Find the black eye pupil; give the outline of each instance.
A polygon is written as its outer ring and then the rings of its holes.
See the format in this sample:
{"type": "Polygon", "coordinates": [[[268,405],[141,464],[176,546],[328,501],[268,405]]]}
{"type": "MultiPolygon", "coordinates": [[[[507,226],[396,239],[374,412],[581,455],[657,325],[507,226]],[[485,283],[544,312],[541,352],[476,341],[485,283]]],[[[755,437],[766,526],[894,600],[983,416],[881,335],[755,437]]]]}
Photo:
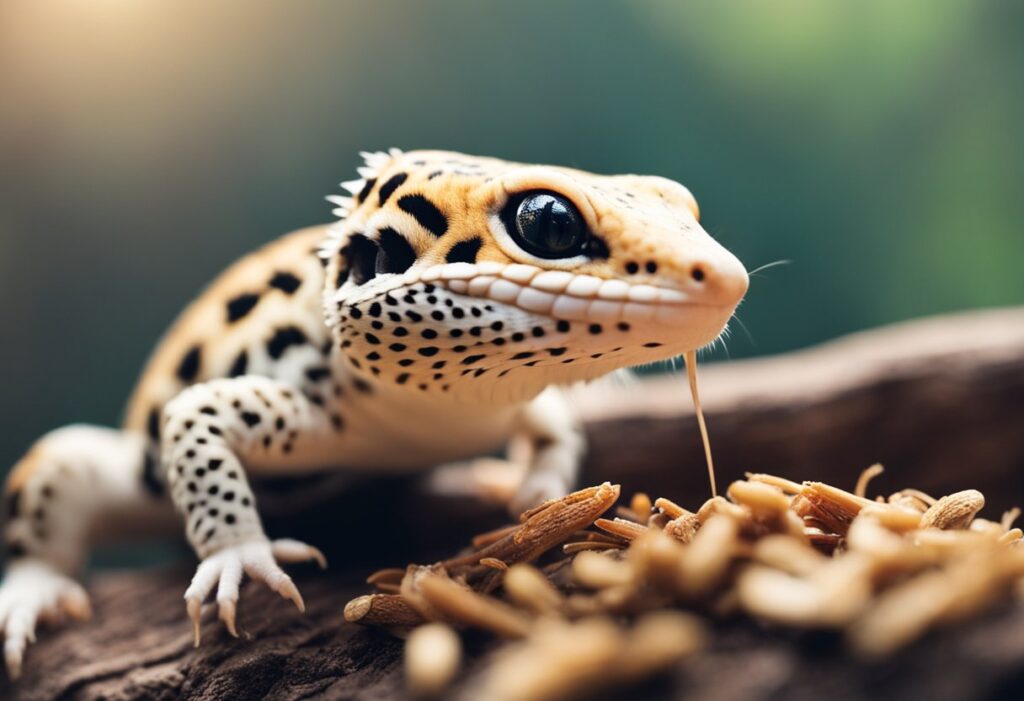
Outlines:
{"type": "Polygon", "coordinates": [[[527,251],[541,257],[569,257],[581,253],[586,240],[586,229],[579,213],[567,199],[551,193],[539,192],[523,196],[514,210],[514,228],[511,233],[527,251]]]}

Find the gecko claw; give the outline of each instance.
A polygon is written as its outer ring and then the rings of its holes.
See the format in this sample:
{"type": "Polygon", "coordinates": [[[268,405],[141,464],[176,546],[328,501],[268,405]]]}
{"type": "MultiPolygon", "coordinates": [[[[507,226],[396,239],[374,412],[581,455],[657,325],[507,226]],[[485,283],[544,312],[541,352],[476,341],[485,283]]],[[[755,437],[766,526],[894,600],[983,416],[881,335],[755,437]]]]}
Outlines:
{"type": "Polygon", "coordinates": [[[9,678],[14,681],[20,678],[22,671],[23,647],[15,650],[8,648],[5,644],[5,662],[9,678]]]}
{"type": "Polygon", "coordinates": [[[198,599],[191,598],[187,600],[187,612],[192,624],[193,638],[194,647],[199,648],[201,637],[201,601],[198,599]]]}
{"type": "Polygon", "coordinates": [[[219,603],[219,618],[224,624],[230,635],[236,638],[239,637],[236,626],[236,602],[232,600],[224,600],[219,603]]]}
{"type": "Polygon", "coordinates": [[[327,560],[323,553],[316,547],[291,539],[279,539],[272,542],[271,547],[272,554],[277,561],[283,563],[293,563],[306,562],[312,560],[322,569],[327,569],[327,560]]]}
{"type": "Polygon", "coordinates": [[[185,595],[189,616],[192,622],[195,644],[199,645],[201,603],[216,589],[216,599],[218,606],[218,616],[231,636],[238,638],[237,609],[243,572],[254,580],[262,582],[270,589],[293,603],[300,612],[305,612],[305,605],[298,588],[278,563],[296,562],[313,560],[324,567],[327,561],[319,550],[304,543],[287,539],[272,542],[265,540],[249,541],[230,546],[208,556],[201,562],[185,595]]]}
{"type": "Polygon", "coordinates": [[[305,607],[304,601],[299,591],[291,579],[286,579],[276,590],[282,597],[292,601],[300,613],[305,613],[305,607]]]}
{"type": "Polygon", "coordinates": [[[11,680],[20,676],[27,647],[36,641],[36,628],[39,623],[50,624],[61,623],[65,617],[80,620],[88,617],[91,611],[87,594],[79,584],[58,571],[50,564],[34,559],[28,559],[11,564],[0,586],[0,637],[3,641],[4,662],[11,680]]]}
{"type": "Polygon", "coordinates": [[[86,621],[92,618],[92,608],[88,595],[82,587],[75,583],[65,593],[63,602],[64,606],[64,611],[73,619],[79,621],[86,621]]]}

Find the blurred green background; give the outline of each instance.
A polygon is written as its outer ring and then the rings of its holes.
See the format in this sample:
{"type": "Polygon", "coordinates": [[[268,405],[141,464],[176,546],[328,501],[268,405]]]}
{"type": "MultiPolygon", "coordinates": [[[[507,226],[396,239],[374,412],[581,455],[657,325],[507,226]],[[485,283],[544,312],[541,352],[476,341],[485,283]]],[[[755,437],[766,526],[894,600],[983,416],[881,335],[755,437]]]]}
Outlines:
{"type": "Polygon", "coordinates": [[[0,6],[0,362],[4,377],[0,416],[0,465],[7,466],[43,431],[74,420],[114,424],[147,353],[181,306],[237,255],[288,230],[330,218],[325,196],[353,174],[359,149],[439,147],[609,172],[653,173],[682,181],[697,195],[705,226],[752,267],[783,258],[794,262],[756,276],[740,315],[750,334],[737,330],[728,345],[732,357],[787,351],[865,327],[942,311],[1024,302],[1024,135],[1024,3],[911,1],[816,2],[797,0],[713,3],[572,1],[142,2],[131,0],[4,1],[0,6]]]}

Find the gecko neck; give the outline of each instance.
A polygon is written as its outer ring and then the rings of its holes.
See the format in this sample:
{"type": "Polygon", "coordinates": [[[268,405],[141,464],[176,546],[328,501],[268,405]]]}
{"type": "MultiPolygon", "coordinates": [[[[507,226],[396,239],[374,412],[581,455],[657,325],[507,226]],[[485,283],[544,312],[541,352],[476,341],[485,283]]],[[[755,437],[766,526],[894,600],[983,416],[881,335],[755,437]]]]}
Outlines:
{"type": "Polygon", "coordinates": [[[344,356],[336,361],[336,376],[342,380],[341,385],[351,388],[349,399],[358,396],[371,403],[389,412],[428,416],[440,415],[478,418],[486,421],[489,417],[505,417],[518,411],[543,391],[547,385],[541,382],[502,383],[473,381],[467,376],[460,376],[456,371],[446,392],[441,385],[432,385],[422,389],[420,385],[412,382],[398,384],[393,377],[379,377],[353,366],[344,356]]]}
{"type": "Polygon", "coordinates": [[[345,390],[343,402],[352,420],[360,425],[359,443],[366,442],[365,451],[354,445],[347,448],[351,458],[361,466],[375,466],[374,459],[390,469],[420,468],[425,464],[433,465],[465,459],[474,455],[488,454],[501,449],[512,435],[526,401],[480,403],[467,401],[459,396],[442,396],[440,392],[398,385],[388,379],[372,377],[347,365],[338,371],[345,390]]]}

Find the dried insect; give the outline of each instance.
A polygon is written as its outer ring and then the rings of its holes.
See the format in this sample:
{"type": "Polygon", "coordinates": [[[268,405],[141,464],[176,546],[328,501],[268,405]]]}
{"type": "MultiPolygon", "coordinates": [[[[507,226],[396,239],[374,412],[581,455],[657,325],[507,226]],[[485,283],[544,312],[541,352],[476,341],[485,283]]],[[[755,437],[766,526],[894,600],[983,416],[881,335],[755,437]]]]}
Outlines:
{"type": "Polygon", "coordinates": [[[481,549],[466,555],[444,561],[443,565],[451,574],[462,576],[479,591],[492,591],[500,582],[501,572],[480,562],[486,559],[500,560],[507,565],[523,562],[531,562],[545,552],[562,543],[573,533],[590,525],[618,499],[621,487],[608,483],[575,492],[561,499],[550,501],[522,514],[520,525],[481,549]]]}
{"type": "Polygon", "coordinates": [[[345,621],[367,625],[388,626],[415,626],[425,621],[422,615],[410,605],[407,599],[399,595],[376,594],[359,597],[349,602],[344,609],[345,621]]]}
{"type": "Polygon", "coordinates": [[[419,592],[440,619],[449,621],[455,624],[481,628],[505,637],[520,637],[526,634],[529,628],[527,619],[516,610],[492,597],[484,596],[456,583],[449,578],[429,572],[419,582],[419,592]]]}
{"type": "MultiPolygon", "coordinates": [[[[911,488],[874,500],[866,497],[871,479],[881,473],[880,465],[864,470],[853,493],[819,482],[799,483],[773,475],[751,474],[691,512],[669,499],[636,495],[619,514],[627,518],[599,518],[618,500],[619,487],[605,483],[544,504],[523,514],[520,524],[477,535],[469,552],[434,565],[382,570],[367,580],[382,593],[356,598],[345,609],[346,620],[400,630],[430,622],[485,630],[510,641],[473,682],[474,698],[545,701],[640,677],[671,664],[696,648],[702,636],[692,617],[677,610],[683,606],[710,616],[745,614],[789,626],[842,630],[852,650],[868,657],[888,654],[936,626],[951,624],[1013,594],[1024,597],[1024,532],[1012,526],[1018,510],[1007,512],[999,522],[976,517],[985,502],[979,491],[967,490],[937,499],[911,488]],[[528,563],[559,545],[568,557],[539,569],[528,563]]],[[[406,646],[410,689],[437,694],[458,667],[459,652],[450,628],[431,628],[406,646]],[[432,635],[439,650],[426,650],[432,635]]]]}
{"type": "Polygon", "coordinates": [[[602,530],[625,540],[630,541],[638,537],[647,531],[647,526],[623,519],[616,518],[612,520],[606,519],[597,519],[595,525],[602,530]]]}
{"type": "Polygon", "coordinates": [[[407,685],[410,691],[416,696],[435,696],[441,693],[450,683],[458,671],[462,655],[461,641],[456,633],[448,626],[438,623],[428,623],[417,628],[407,639],[405,647],[405,670],[407,685]]]}
{"type": "Polygon", "coordinates": [[[966,528],[978,512],[983,508],[985,501],[983,495],[976,490],[966,490],[941,498],[936,502],[922,515],[920,528],[937,528],[945,530],[966,528]]]}
{"type": "Polygon", "coordinates": [[[578,696],[588,691],[641,678],[673,664],[698,648],[703,636],[701,626],[691,617],[678,612],[666,611],[642,616],[631,629],[623,629],[607,617],[594,616],[575,623],[550,620],[539,622],[526,640],[499,652],[472,697],[499,701],[547,701],[578,696]]]}
{"type": "Polygon", "coordinates": [[[527,564],[518,564],[511,567],[504,578],[504,588],[509,597],[519,606],[539,615],[555,615],[562,611],[565,605],[564,597],[545,575],[534,567],[527,564]]]}

